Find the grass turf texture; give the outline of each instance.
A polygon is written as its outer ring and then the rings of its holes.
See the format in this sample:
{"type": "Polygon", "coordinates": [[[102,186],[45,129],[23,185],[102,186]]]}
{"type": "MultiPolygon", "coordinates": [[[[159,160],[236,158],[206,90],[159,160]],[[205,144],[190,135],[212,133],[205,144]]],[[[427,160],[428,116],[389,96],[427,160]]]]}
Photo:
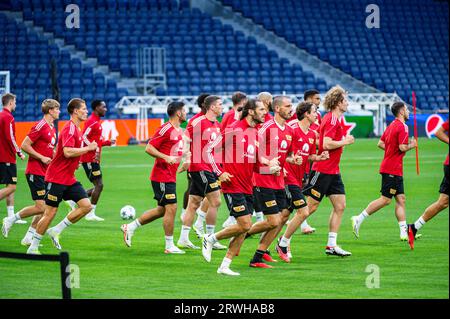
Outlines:
{"type": "MultiPolygon", "coordinates": [[[[153,161],[144,151],[143,147],[105,148],[102,161],[105,188],[96,213],[107,220],[99,223],[83,220],[65,230],[61,238],[62,249],[69,252],[71,262],[80,268],[80,288],[71,290],[73,298],[449,298],[449,280],[448,209],[422,228],[423,238],[417,241],[415,250],[411,251],[407,243],[401,242],[393,203],[366,220],[360,229],[360,239],[356,240],[352,234],[350,217],[360,213],[370,201],[378,197],[381,179],[378,171],[383,152],[376,147],[377,139],[360,139],[344,151],[341,168],[347,194],[347,205],[337,243],[354,255],[346,258],[325,255],[330,207],[328,199],[324,200],[319,210],[308,220],[318,231],[310,236],[295,234],[292,240],[293,261],[289,264],[279,261],[273,269],[254,269],[247,266],[258,243],[259,236],[245,240],[239,256],[232,262],[232,269],[241,273],[239,277],[228,277],[216,274],[216,270],[225,255],[225,251],[214,251],[211,264],[204,261],[200,251],[188,250],[185,255],[165,255],[162,220],[158,220],[137,230],[133,238],[133,248],[127,248],[123,242],[120,226],[123,222],[119,216],[119,209],[126,204],[134,205],[138,215],[156,205],[148,178],[153,161]],[[366,272],[366,267],[373,264],[380,268],[380,289],[366,288],[366,280],[370,273],[366,272]]],[[[437,199],[439,186],[443,176],[442,164],[448,147],[436,140],[420,139],[421,175],[416,176],[414,149],[405,156],[405,184],[408,222],[414,222],[427,206],[437,199]]],[[[54,263],[0,259],[0,298],[60,298],[59,265],[54,263]]],[[[20,241],[30,223],[26,225],[15,225],[7,239],[0,238],[0,251],[25,252],[26,248],[20,245],[20,241]]],[[[24,162],[18,164],[19,183],[15,197],[17,210],[32,203],[24,176],[24,162]]],[[[181,225],[179,217],[183,192],[186,186],[186,175],[180,175],[177,187],[179,204],[174,239],[178,240],[181,225]]],[[[57,253],[47,235],[42,242],[41,252],[47,254],[57,253]]],[[[229,214],[223,201],[219,211],[218,226],[229,214]]],[[[82,168],[77,171],[77,176],[86,188],[91,187],[82,168]]],[[[67,208],[62,204],[53,225],[63,219],[67,208]]],[[[0,202],[1,217],[6,216],[5,201],[0,202]]],[[[191,231],[190,239],[200,247],[200,242],[191,231]]]]}

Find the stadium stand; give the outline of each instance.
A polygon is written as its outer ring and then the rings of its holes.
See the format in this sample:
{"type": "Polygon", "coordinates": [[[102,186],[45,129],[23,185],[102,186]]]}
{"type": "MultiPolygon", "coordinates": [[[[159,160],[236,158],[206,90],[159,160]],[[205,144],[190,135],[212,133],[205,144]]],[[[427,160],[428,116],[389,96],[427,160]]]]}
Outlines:
{"type": "Polygon", "coordinates": [[[449,96],[448,77],[448,1],[406,0],[394,1],[384,0],[376,1],[380,11],[380,28],[365,28],[365,22],[367,15],[365,7],[373,2],[363,0],[325,1],[267,0],[222,0],[223,4],[251,19],[279,36],[349,74],[384,92],[395,92],[406,101],[411,103],[411,91],[415,90],[418,97],[418,106],[425,110],[448,109],[449,96]]]}
{"type": "MultiPolygon", "coordinates": [[[[136,77],[136,52],[142,46],[158,46],[166,48],[168,90],[158,89],[157,95],[197,95],[203,92],[231,92],[240,90],[253,95],[265,89],[274,92],[296,93],[312,87],[324,91],[329,88],[324,80],[315,78],[312,73],[303,71],[299,65],[291,65],[287,59],[279,58],[276,53],[257,43],[254,38],[249,38],[196,9],[190,9],[188,1],[162,0],[134,1],[98,1],[94,3],[84,2],[79,4],[82,17],[81,29],[69,29],[65,27],[66,14],[62,14],[66,5],[74,1],[27,0],[12,2],[11,10],[23,12],[25,20],[32,20],[35,25],[42,26],[46,32],[51,32],[57,37],[63,38],[67,44],[73,44],[79,50],[85,51],[88,57],[96,57],[100,64],[108,65],[112,71],[120,72],[122,77],[131,78],[136,77]]],[[[109,105],[113,105],[125,93],[115,89],[115,83],[107,83],[105,90],[100,89],[105,85],[100,75],[93,75],[90,70],[81,68],[80,61],[70,61],[63,51],[60,55],[60,69],[65,74],[60,83],[63,97],[79,94],[89,100],[90,96],[106,96],[109,105]]],[[[21,89],[15,82],[13,73],[12,78],[12,89],[16,91],[21,89]]],[[[0,68],[17,68],[13,64],[8,63],[0,68]]],[[[12,37],[17,35],[11,32],[12,37]]]]}

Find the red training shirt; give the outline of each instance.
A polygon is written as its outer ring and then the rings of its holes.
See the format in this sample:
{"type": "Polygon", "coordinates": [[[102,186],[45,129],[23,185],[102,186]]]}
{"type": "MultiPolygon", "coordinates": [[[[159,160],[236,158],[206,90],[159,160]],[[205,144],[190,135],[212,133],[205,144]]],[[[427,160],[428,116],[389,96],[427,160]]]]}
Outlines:
{"type": "MultiPolygon", "coordinates": [[[[53,154],[56,142],[56,130],[54,126],[47,123],[44,118],[32,127],[27,136],[31,140],[33,149],[38,153],[44,156],[49,158],[53,158],[53,154]]],[[[30,156],[29,157],[25,173],[26,174],[31,174],[35,175],[44,176],[48,167],[48,166],[41,161],[30,156]]]]}
{"type": "Polygon", "coordinates": [[[181,159],[183,148],[183,130],[180,128],[175,128],[169,121],[160,127],[149,141],[149,143],[153,146],[160,152],[166,155],[179,157],[177,163],[171,165],[161,158],[156,158],[154,166],[151,172],[150,179],[151,181],[163,183],[176,183],[176,173],[181,159]]]}
{"type": "Polygon", "coordinates": [[[45,179],[46,182],[70,186],[77,182],[74,174],[79,164],[79,157],[65,158],[63,149],[64,147],[77,148],[81,148],[82,144],[82,133],[72,120],[69,120],[64,126],[58,138],[57,150],[53,160],[49,165],[46,172],[45,179]]]}
{"type": "Polygon", "coordinates": [[[403,176],[403,157],[405,156],[405,152],[400,151],[399,145],[404,144],[408,144],[408,126],[404,123],[397,119],[395,119],[386,129],[381,138],[381,141],[385,142],[385,147],[384,158],[381,164],[380,169],[380,173],[389,174],[399,176],[403,176]]]}
{"type": "MultiPolygon", "coordinates": [[[[328,137],[335,141],[342,141],[344,137],[344,131],[341,122],[332,112],[328,112],[323,118],[319,130],[319,154],[326,150],[323,146],[324,137],[328,137]]],[[[339,174],[340,172],[339,165],[342,153],[343,153],[343,147],[340,148],[329,150],[329,159],[324,161],[314,162],[312,168],[313,171],[315,171],[326,174],[339,174]]]]}
{"type": "Polygon", "coordinates": [[[7,109],[3,107],[3,111],[0,114],[0,163],[9,163],[16,164],[16,154],[21,151],[15,140],[15,123],[14,118],[11,112],[7,109]]]}
{"type": "Polygon", "coordinates": [[[86,120],[85,125],[83,131],[83,140],[84,144],[88,145],[95,141],[98,146],[97,150],[88,152],[80,157],[80,162],[85,163],[100,162],[101,151],[103,146],[111,146],[111,141],[103,141],[101,121],[100,117],[93,112],[90,117],[86,120]],[[98,159],[96,159],[96,153],[99,152],[98,159]]]}

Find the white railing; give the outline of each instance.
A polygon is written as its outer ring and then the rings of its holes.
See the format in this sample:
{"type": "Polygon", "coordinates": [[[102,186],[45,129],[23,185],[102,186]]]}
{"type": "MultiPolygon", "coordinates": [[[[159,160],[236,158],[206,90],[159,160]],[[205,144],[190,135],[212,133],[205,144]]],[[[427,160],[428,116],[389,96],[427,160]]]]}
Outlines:
{"type": "Polygon", "coordinates": [[[0,71],[0,95],[2,95],[5,93],[9,93],[10,91],[10,71],[0,71]]]}

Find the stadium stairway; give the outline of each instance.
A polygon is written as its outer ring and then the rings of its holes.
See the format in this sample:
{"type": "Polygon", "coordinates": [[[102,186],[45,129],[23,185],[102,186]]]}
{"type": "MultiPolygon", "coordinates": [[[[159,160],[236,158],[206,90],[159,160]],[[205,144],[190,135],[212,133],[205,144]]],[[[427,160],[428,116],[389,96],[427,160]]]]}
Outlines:
{"type": "Polygon", "coordinates": [[[292,65],[301,65],[304,70],[310,72],[319,78],[323,79],[327,84],[330,87],[338,83],[351,92],[366,93],[381,93],[381,91],[357,79],[350,74],[346,73],[302,49],[287,41],[273,32],[265,29],[250,19],[245,17],[239,11],[233,11],[232,7],[223,5],[220,1],[214,0],[191,0],[191,6],[197,8],[213,17],[218,19],[224,24],[230,25],[237,31],[243,32],[246,36],[255,38],[259,44],[261,44],[276,52],[280,57],[288,59],[292,65]]]}

